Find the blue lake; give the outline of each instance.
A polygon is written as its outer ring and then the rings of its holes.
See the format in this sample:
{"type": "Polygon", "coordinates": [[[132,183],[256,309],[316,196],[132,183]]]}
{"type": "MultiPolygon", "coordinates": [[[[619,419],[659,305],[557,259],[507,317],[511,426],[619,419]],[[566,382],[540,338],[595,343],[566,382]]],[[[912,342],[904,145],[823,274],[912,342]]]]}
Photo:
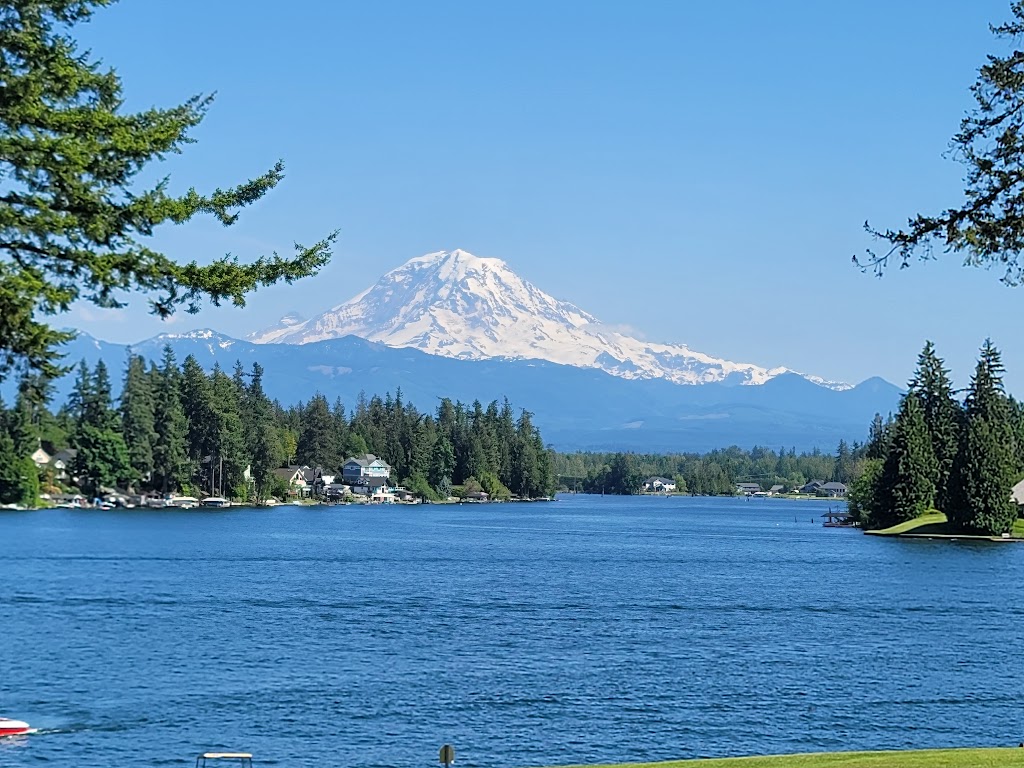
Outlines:
{"type": "Polygon", "coordinates": [[[0,741],[0,765],[191,765],[197,753],[214,747],[252,751],[259,766],[407,766],[436,764],[439,745],[453,743],[458,766],[506,767],[841,749],[1013,745],[1024,739],[1024,545],[881,539],[819,525],[828,503],[763,500],[567,496],[553,503],[414,507],[280,508],[273,510],[0,513],[0,714],[26,720],[43,731],[31,737],[0,741]]]}

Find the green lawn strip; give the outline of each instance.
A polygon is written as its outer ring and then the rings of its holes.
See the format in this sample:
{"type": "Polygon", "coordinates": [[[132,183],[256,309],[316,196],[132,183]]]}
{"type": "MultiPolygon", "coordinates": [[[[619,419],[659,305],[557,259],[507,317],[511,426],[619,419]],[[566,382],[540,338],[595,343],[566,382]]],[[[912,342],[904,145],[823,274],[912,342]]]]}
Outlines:
{"type": "Polygon", "coordinates": [[[873,535],[888,536],[911,532],[916,533],[956,533],[949,530],[946,516],[943,512],[933,511],[912,520],[905,521],[889,528],[866,531],[873,535]]]}
{"type": "MultiPolygon", "coordinates": [[[[954,536],[962,538],[982,538],[986,539],[994,537],[972,537],[956,530],[948,523],[945,515],[937,511],[933,511],[912,520],[905,521],[889,528],[865,531],[870,535],[885,536],[893,536],[904,534],[944,536],[954,536]]],[[[1016,519],[1011,532],[1012,538],[1024,538],[1024,519],[1016,519]]]]}
{"type": "Polygon", "coordinates": [[[572,766],[566,768],[790,768],[926,768],[1002,768],[1006,766],[1024,767],[1024,748],[987,748],[982,749],[949,749],[877,752],[851,752],[817,753],[676,761],[652,763],[629,763],[594,766],[572,766]]]}

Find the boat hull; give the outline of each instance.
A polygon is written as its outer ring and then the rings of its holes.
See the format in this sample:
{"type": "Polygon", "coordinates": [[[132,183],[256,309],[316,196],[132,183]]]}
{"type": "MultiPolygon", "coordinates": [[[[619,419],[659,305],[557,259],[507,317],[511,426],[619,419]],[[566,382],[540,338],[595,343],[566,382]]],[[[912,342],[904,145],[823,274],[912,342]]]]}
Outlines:
{"type": "Polygon", "coordinates": [[[0,737],[15,736],[29,733],[31,730],[28,724],[22,721],[0,718],[0,737]]]}

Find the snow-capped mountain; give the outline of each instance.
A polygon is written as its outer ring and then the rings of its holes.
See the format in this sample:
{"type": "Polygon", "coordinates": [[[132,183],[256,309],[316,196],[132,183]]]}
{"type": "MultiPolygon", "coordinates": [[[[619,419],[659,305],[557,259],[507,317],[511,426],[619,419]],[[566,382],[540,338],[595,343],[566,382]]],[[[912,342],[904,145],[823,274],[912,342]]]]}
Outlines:
{"type": "MultiPolygon", "coordinates": [[[[394,347],[411,347],[433,355],[464,359],[537,359],[584,368],[596,368],[625,379],[665,379],[677,384],[700,384],[725,381],[742,384],[761,384],[790,370],[784,367],[766,368],[753,364],[732,362],[691,350],[686,345],[649,343],[608,328],[600,320],[572,304],[555,299],[516,274],[499,258],[480,258],[462,250],[441,251],[414,258],[383,276],[376,284],[351,299],[307,321],[290,314],[279,325],[248,336],[253,343],[307,344],[352,335],[394,347]]],[[[832,389],[849,389],[849,385],[800,374],[809,380],[832,389]]]]}

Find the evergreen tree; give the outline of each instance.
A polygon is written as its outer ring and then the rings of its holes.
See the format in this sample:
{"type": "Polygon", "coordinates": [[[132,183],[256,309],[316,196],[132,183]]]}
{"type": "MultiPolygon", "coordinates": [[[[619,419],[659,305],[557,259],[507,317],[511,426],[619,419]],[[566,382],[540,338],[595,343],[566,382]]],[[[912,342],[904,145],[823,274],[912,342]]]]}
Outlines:
{"type": "Polygon", "coordinates": [[[935,474],[935,459],[919,399],[913,391],[903,398],[893,426],[891,446],[883,466],[880,486],[883,502],[877,514],[871,519],[872,527],[883,527],[915,518],[925,512],[933,503],[935,492],[933,478],[935,474]]]}
{"type": "Polygon", "coordinates": [[[262,387],[263,369],[258,363],[254,363],[244,400],[243,418],[246,444],[251,461],[251,468],[257,499],[262,501],[268,497],[273,485],[273,470],[280,466],[284,458],[284,450],[279,431],[274,422],[273,406],[265,394],[262,387]]]}
{"type": "Polygon", "coordinates": [[[154,403],[151,378],[146,373],[144,360],[140,356],[129,355],[120,400],[121,427],[128,452],[129,460],[136,480],[149,481],[154,468],[154,458],[153,449],[156,438],[154,403]]]}
{"type": "Polygon", "coordinates": [[[875,519],[884,524],[886,507],[881,492],[881,482],[883,474],[884,462],[880,459],[866,459],[860,476],[851,483],[848,493],[848,512],[854,521],[865,527],[870,527],[875,519]]]}
{"type": "Polygon", "coordinates": [[[173,351],[169,345],[164,347],[162,365],[154,380],[154,409],[155,437],[153,445],[153,467],[152,486],[166,494],[183,488],[189,479],[187,454],[188,425],[181,405],[179,389],[180,372],[177,368],[173,351]]]}
{"type": "Polygon", "coordinates": [[[951,522],[966,531],[990,535],[999,535],[1010,530],[1017,515],[1017,510],[1010,497],[1016,471],[1016,447],[1008,400],[1003,390],[1002,379],[1003,368],[1000,355],[990,340],[986,340],[970,384],[965,404],[965,424],[952,473],[950,509],[946,513],[951,522]]]}
{"type": "Polygon", "coordinates": [[[3,159],[4,188],[0,201],[0,379],[17,363],[55,375],[58,371],[56,346],[74,335],[54,329],[40,318],[64,311],[79,299],[107,308],[123,306],[118,294],[128,289],[151,295],[154,313],[166,317],[181,307],[196,312],[203,299],[244,305],[246,295],[259,286],[315,274],[328,260],[334,235],[309,248],[297,246],[294,258],[263,257],[244,265],[232,256],[182,263],[155,250],[150,239],[160,224],[181,224],[199,216],[211,216],[224,225],[233,225],[242,209],[262,198],[284,178],[282,164],[236,187],[220,187],[208,196],[191,189],[180,197],[170,196],[166,178],[147,188],[139,183],[141,174],[167,155],[182,151],[208,110],[213,97],[198,96],[168,109],[151,108],[139,113],[125,113],[121,81],[116,72],[79,50],[69,28],[88,20],[96,8],[108,5],[111,0],[20,0],[4,3],[0,16],[0,84],[0,155],[3,159]]]}
{"type": "Polygon", "coordinates": [[[213,442],[215,438],[216,422],[215,409],[210,390],[210,384],[204,371],[194,356],[190,354],[183,361],[179,383],[180,402],[187,426],[186,452],[190,465],[190,474],[194,473],[199,487],[209,487],[210,460],[214,451],[213,442]]]}
{"type": "Polygon", "coordinates": [[[880,414],[876,413],[870,426],[868,443],[866,450],[866,457],[870,459],[884,460],[889,451],[891,436],[891,427],[892,421],[891,417],[886,421],[883,420],[880,414]]]}
{"type": "MultiPolygon", "coordinates": [[[[29,457],[20,455],[16,449],[15,442],[8,429],[0,429],[0,504],[18,504],[33,507],[38,496],[38,477],[35,465],[29,457]]],[[[2,408],[0,403],[0,416],[6,416],[2,408]]]]}
{"type": "Polygon", "coordinates": [[[76,432],[74,444],[77,452],[74,461],[75,473],[78,477],[80,486],[85,493],[94,497],[100,495],[104,488],[114,488],[127,485],[133,476],[128,451],[120,432],[111,429],[98,427],[86,422],[76,432]]]}
{"type": "Polygon", "coordinates": [[[936,473],[933,479],[935,487],[935,506],[945,512],[949,504],[949,479],[959,444],[962,411],[954,397],[948,370],[944,366],[944,361],[937,356],[933,343],[928,341],[919,357],[917,369],[910,383],[910,387],[921,402],[925,422],[934,453],[936,473]]]}
{"type": "Polygon", "coordinates": [[[314,467],[323,467],[333,472],[339,469],[343,461],[338,441],[339,436],[336,426],[336,421],[330,410],[327,399],[318,392],[301,411],[301,428],[295,454],[297,463],[314,467]]]}
{"type": "Polygon", "coordinates": [[[106,365],[100,359],[79,398],[82,403],[72,440],[76,453],[73,462],[73,474],[78,477],[81,489],[91,496],[98,496],[104,488],[114,488],[128,485],[133,477],[128,452],[121,432],[119,420],[112,407],[110,378],[106,365]]]}
{"type": "Polygon", "coordinates": [[[233,380],[216,366],[210,378],[210,392],[212,397],[214,422],[211,431],[212,436],[210,457],[209,486],[210,493],[223,496],[227,494],[248,496],[245,480],[245,471],[249,463],[238,391],[233,380]]]}

